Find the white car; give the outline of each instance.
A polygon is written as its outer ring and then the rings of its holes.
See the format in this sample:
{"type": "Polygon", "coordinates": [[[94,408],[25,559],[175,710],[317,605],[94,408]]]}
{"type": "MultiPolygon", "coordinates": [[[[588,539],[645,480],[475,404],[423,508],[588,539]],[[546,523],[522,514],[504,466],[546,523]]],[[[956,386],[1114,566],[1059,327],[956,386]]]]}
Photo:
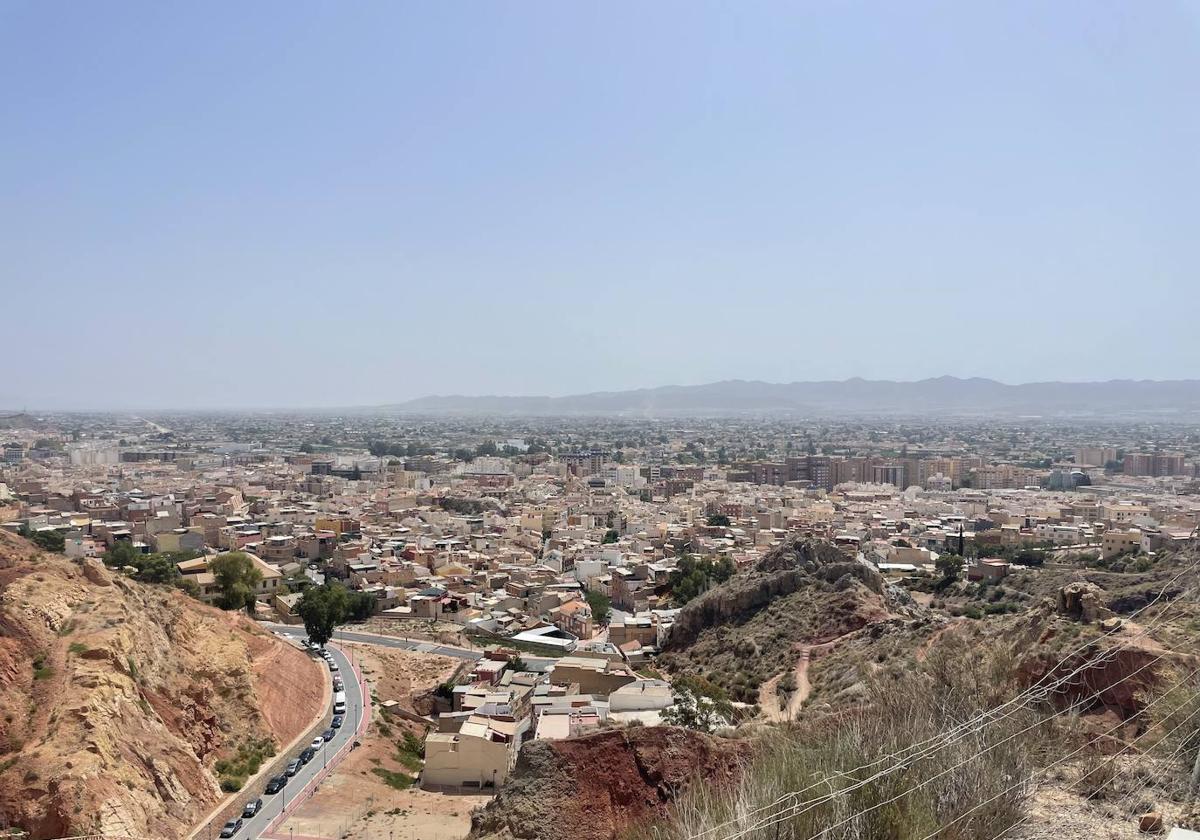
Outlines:
{"type": "Polygon", "coordinates": [[[318,750],[325,745],[325,739],[322,737],[317,737],[310,743],[310,747],[316,750],[318,750]]]}

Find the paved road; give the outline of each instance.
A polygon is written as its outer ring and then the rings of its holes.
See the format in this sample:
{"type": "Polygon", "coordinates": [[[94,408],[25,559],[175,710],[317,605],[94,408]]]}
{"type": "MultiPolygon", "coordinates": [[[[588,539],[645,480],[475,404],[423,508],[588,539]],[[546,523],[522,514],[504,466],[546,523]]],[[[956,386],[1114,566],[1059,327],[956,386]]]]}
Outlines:
{"type": "MultiPolygon", "coordinates": [[[[425,641],[340,630],[335,631],[334,640],[367,644],[396,649],[436,654],[471,661],[480,659],[483,655],[481,651],[468,649],[425,641]]],[[[306,634],[302,627],[288,625],[264,624],[268,629],[297,639],[304,638],[306,634]]],[[[545,669],[558,660],[554,659],[524,655],[524,660],[531,667],[537,669],[545,669]]]]}
{"type": "MultiPolygon", "coordinates": [[[[247,838],[259,838],[287,804],[292,802],[323,769],[327,763],[332,762],[339,749],[353,741],[357,727],[363,713],[363,697],[362,686],[356,679],[349,660],[343,653],[335,648],[330,648],[345,685],[347,709],[343,726],[337,730],[335,737],[324,745],[314,758],[291,778],[283,790],[273,795],[261,794],[265,806],[259,814],[245,822],[244,827],[234,836],[240,840],[247,838]]],[[[242,798],[242,804],[261,795],[256,793],[242,798]]],[[[294,757],[300,753],[308,744],[296,746],[294,757]]],[[[254,786],[254,791],[261,791],[267,779],[254,786]]]]}

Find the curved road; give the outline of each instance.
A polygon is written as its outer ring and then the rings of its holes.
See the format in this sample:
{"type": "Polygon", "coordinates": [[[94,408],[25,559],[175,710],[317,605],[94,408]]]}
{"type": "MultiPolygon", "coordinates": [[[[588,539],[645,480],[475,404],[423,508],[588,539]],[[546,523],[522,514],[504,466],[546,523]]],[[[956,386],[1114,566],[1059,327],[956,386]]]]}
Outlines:
{"type": "MultiPolygon", "coordinates": [[[[383,647],[427,653],[432,653],[472,661],[480,659],[482,655],[481,651],[437,644],[437,643],[342,630],[335,630],[333,642],[342,641],[376,645],[383,647]]],[[[306,632],[302,626],[274,624],[263,624],[267,629],[297,640],[306,638],[306,632]]]]}
{"type": "MultiPolygon", "coordinates": [[[[439,644],[432,642],[341,630],[335,631],[334,642],[341,641],[358,643],[423,653],[429,653],[471,661],[481,659],[483,655],[482,651],[439,644]]],[[[306,637],[304,629],[298,626],[264,623],[263,626],[270,630],[297,640],[306,637]]],[[[534,670],[545,670],[558,660],[553,657],[542,657],[523,655],[524,661],[534,670]]]]}
{"type": "MultiPolygon", "coordinates": [[[[277,794],[269,795],[261,792],[268,778],[253,786],[256,793],[243,795],[242,804],[259,796],[263,799],[264,806],[258,815],[246,821],[242,829],[234,836],[240,840],[248,838],[272,837],[267,832],[277,822],[281,823],[281,811],[290,806],[297,807],[310,796],[315,783],[327,765],[332,767],[345,756],[337,754],[354,741],[359,726],[364,724],[364,696],[363,687],[346,655],[335,647],[329,647],[330,651],[339,668],[345,687],[347,708],[343,725],[308,764],[300,768],[295,776],[289,779],[285,788],[277,794]]],[[[292,757],[296,757],[308,745],[298,745],[292,757]]],[[[332,680],[332,671],[327,676],[332,680]]],[[[305,636],[302,631],[298,638],[305,636]]]]}

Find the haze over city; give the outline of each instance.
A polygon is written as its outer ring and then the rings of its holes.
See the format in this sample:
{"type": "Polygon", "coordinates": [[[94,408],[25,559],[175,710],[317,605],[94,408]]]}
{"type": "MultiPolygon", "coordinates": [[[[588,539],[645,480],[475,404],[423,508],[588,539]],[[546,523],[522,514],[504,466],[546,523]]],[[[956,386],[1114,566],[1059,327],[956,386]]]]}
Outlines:
{"type": "Polygon", "coordinates": [[[1195,3],[803,4],[589,4],[431,4],[73,5],[7,2],[1,7],[0,224],[6,338],[24,360],[0,380],[0,408],[103,408],[376,405],[436,394],[558,395],[727,380],[919,379],[944,375],[991,377],[1007,383],[1193,377],[1200,359],[1193,327],[1200,210],[1198,17],[1195,3]]]}
{"type": "Polygon", "coordinates": [[[0,840],[1200,840],[1200,7],[1200,0],[930,0],[555,2],[0,0],[0,840]]]}

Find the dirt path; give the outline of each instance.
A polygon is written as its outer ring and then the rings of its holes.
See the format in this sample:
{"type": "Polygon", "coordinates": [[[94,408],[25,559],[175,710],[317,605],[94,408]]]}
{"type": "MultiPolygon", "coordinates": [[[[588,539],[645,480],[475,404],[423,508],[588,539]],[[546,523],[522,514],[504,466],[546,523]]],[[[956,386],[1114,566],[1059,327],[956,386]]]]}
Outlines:
{"type": "Polygon", "coordinates": [[[765,718],[773,722],[783,722],[795,719],[811,691],[811,685],[807,676],[813,646],[805,645],[800,649],[800,653],[792,672],[797,688],[789,694],[786,705],[782,704],[776,688],[785,674],[781,674],[769,680],[760,687],[759,696],[759,705],[765,718]]]}
{"type": "Polygon", "coordinates": [[[808,671],[811,660],[814,655],[818,656],[829,651],[844,638],[859,631],[852,631],[821,643],[800,646],[797,660],[792,672],[797,687],[789,696],[786,705],[781,704],[776,688],[785,674],[780,674],[764,683],[760,687],[758,700],[762,716],[767,720],[773,722],[784,722],[795,719],[798,715],[804,703],[811,694],[812,687],[808,677],[808,671]]]}

